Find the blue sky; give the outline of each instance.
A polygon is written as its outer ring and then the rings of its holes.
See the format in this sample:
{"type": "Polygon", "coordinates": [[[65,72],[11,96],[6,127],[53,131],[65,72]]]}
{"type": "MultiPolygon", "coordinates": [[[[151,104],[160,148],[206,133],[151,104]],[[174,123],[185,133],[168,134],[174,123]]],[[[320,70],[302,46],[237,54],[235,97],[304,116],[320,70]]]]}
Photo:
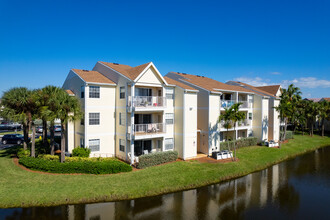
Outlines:
{"type": "Polygon", "coordinates": [[[281,84],[285,86],[293,82],[302,89],[304,97],[330,97],[330,1],[293,1],[270,0],[258,1],[235,1],[169,1],[96,1],[52,1],[48,0],[32,1],[0,0],[0,94],[12,87],[21,86],[32,88],[39,88],[49,84],[61,86],[71,68],[92,69],[97,61],[116,62],[133,66],[152,61],[163,75],[170,71],[176,71],[207,76],[223,82],[230,80],[238,80],[256,85],[281,84]]]}

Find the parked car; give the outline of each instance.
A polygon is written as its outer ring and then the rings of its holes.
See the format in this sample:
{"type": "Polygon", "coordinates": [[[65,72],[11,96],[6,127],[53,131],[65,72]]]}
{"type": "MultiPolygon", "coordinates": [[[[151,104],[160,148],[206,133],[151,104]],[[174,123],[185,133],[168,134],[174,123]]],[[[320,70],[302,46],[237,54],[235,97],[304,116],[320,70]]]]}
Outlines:
{"type": "Polygon", "coordinates": [[[38,133],[42,133],[43,131],[43,127],[42,126],[38,126],[36,129],[37,134],[38,133]]]}
{"type": "MultiPolygon", "coordinates": [[[[7,134],[2,137],[2,144],[10,144],[8,143],[16,144],[20,144],[24,142],[24,136],[20,134],[7,134]]],[[[30,142],[30,138],[28,138],[28,142],[30,142]]]]}
{"type": "Polygon", "coordinates": [[[61,132],[61,126],[59,125],[55,125],[54,127],[54,131],[57,132],[61,132]]]}
{"type": "Polygon", "coordinates": [[[4,123],[0,125],[0,130],[20,130],[22,129],[22,125],[21,124],[13,123],[4,123]]]}

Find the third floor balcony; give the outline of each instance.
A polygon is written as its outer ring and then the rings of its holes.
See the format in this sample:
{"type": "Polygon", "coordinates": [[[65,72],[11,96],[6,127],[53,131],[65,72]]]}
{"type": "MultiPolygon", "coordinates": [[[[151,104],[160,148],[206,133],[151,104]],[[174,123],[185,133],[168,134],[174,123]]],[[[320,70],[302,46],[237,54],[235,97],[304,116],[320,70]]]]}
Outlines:
{"type": "Polygon", "coordinates": [[[140,110],[147,110],[145,111],[152,110],[164,110],[165,107],[166,109],[166,97],[160,96],[135,96],[131,97],[132,96],[128,97],[128,106],[130,110],[132,106],[133,108],[134,106],[135,111],[140,110]]]}

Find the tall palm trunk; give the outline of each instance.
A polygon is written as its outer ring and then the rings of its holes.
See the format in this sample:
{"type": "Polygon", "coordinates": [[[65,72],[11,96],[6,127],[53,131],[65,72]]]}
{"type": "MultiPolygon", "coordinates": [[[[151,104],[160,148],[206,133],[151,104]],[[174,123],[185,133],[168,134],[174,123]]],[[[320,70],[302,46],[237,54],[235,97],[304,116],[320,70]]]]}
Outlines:
{"type": "Polygon", "coordinates": [[[321,126],[322,128],[322,134],[321,134],[323,138],[324,136],[324,127],[325,129],[324,123],[324,119],[323,117],[321,126]]]}
{"type": "Polygon", "coordinates": [[[43,131],[42,137],[43,139],[43,143],[44,147],[47,147],[48,145],[47,130],[47,121],[46,119],[42,119],[43,131]]]}
{"type": "Polygon", "coordinates": [[[314,128],[314,120],[312,120],[311,123],[311,135],[313,138],[314,128]]]}
{"type": "Polygon", "coordinates": [[[23,132],[24,138],[23,149],[26,150],[27,150],[28,142],[28,127],[26,122],[24,122],[23,125],[23,132]]]}
{"type": "Polygon", "coordinates": [[[61,163],[65,162],[65,150],[66,146],[65,148],[66,144],[66,125],[63,123],[61,123],[61,161],[60,159],[61,163]]]}
{"type": "Polygon", "coordinates": [[[54,132],[55,134],[54,129],[54,121],[51,121],[50,126],[51,126],[50,129],[50,138],[51,152],[50,150],[51,155],[54,155],[54,142],[55,144],[54,139],[54,132]]]}
{"type": "Polygon", "coordinates": [[[34,122],[32,122],[32,138],[31,153],[31,157],[33,157],[34,159],[35,155],[35,138],[36,130],[34,122]]]}

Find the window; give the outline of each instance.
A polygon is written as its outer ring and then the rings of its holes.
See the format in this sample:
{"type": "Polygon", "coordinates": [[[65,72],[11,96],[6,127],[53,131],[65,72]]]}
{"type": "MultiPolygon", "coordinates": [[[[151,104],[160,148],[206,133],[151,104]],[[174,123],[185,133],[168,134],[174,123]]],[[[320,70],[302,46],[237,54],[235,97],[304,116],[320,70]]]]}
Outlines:
{"type": "Polygon", "coordinates": [[[249,120],[252,120],[252,113],[249,113],[249,120]]]}
{"type": "Polygon", "coordinates": [[[174,148],[174,139],[172,138],[168,138],[166,139],[165,140],[165,150],[173,150],[174,148]]]}
{"type": "Polygon", "coordinates": [[[85,88],[84,86],[81,86],[81,98],[84,98],[85,88]]]}
{"type": "Polygon", "coordinates": [[[119,150],[123,152],[125,152],[125,140],[121,139],[119,139],[119,150]]]}
{"type": "Polygon", "coordinates": [[[80,123],[82,125],[84,125],[84,117],[82,117],[80,123]]]}
{"type": "Polygon", "coordinates": [[[80,147],[83,148],[85,147],[84,142],[84,138],[80,138],[80,147]]]}
{"type": "Polygon", "coordinates": [[[89,125],[99,125],[100,123],[100,113],[89,113],[89,125]]]}
{"type": "Polygon", "coordinates": [[[90,86],[89,89],[89,98],[100,98],[100,87],[98,86],[90,86]]]}
{"type": "Polygon", "coordinates": [[[120,87],[120,99],[124,99],[125,97],[125,87],[120,87]]]}
{"type": "Polygon", "coordinates": [[[165,120],[166,124],[173,124],[174,122],[174,114],[172,113],[166,113],[165,116],[165,120]]]}
{"type": "Polygon", "coordinates": [[[123,113],[119,113],[119,125],[125,125],[125,114],[123,113]]]}
{"type": "Polygon", "coordinates": [[[172,88],[166,88],[166,98],[169,99],[174,99],[174,89],[172,88]]]}
{"type": "Polygon", "coordinates": [[[162,140],[157,140],[157,148],[160,149],[162,148],[162,140]]]}
{"type": "Polygon", "coordinates": [[[89,148],[91,151],[92,152],[96,151],[100,151],[100,139],[89,139],[89,148]]]}

